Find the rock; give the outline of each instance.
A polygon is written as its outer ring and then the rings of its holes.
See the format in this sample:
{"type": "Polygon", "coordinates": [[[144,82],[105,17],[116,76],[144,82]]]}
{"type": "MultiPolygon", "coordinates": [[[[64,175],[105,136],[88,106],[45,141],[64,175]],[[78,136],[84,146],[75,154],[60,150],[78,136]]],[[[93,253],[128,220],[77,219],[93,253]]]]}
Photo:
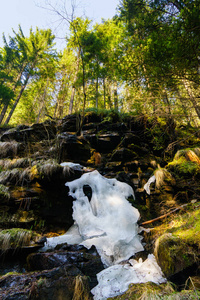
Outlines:
{"type": "Polygon", "coordinates": [[[78,137],[75,135],[71,135],[66,133],[60,136],[60,162],[71,161],[80,163],[87,162],[91,155],[91,148],[89,143],[85,138],[80,136],[78,137]]]}
{"type": "Polygon", "coordinates": [[[32,141],[33,142],[44,140],[49,140],[54,139],[56,135],[56,131],[55,122],[51,121],[44,121],[46,122],[33,124],[32,126],[19,126],[10,130],[6,131],[1,137],[1,141],[15,141],[25,143],[32,141]]]}
{"type": "Polygon", "coordinates": [[[18,228],[13,228],[11,229],[5,229],[0,231],[0,250],[2,253],[11,250],[15,251],[16,249],[20,249],[25,248],[30,246],[38,246],[42,247],[44,243],[42,244],[41,242],[39,243],[41,244],[37,245],[37,241],[39,240],[41,241],[41,235],[37,234],[37,233],[30,230],[18,228]]]}
{"type": "Polygon", "coordinates": [[[101,115],[99,115],[96,113],[92,111],[88,112],[86,112],[84,120],[84,124],[96,123],[100,123],[102,120],[102,119],[101,115]]]}
{"type": "Polygon", "coordinates": [[[140,284],[132,284],[130,285],[128,290],[122,295],[110,298],[108,299],[123,300],[129,300],[127,299],[135,300],[142,299],[146,300],[155,299],[169,299],[186,300],[199,299],[198,295],[200,293],[192,288],[188,290],[178,291],[177,292],[173,285],[168,282],[163,284],[158,285],[152,282],[148,282],[150,283],[140,284]]]}
{"type": "Polygon", "coordinates": [[[121,143],[122,146],[127,148],[130,144],[133,144],[140,145],[141,141],[141,140],[139,136],[134,134],[130,132],[128,133],[126,133],[121,143]]]}
{"type": "Polygon", "coordinates": [[[111,157],[111,161],[117,161],[128,162],[126,161],[135,160],[133,159],[137,158],[137,154],[134,152],[126,148],[122,148],[115,150],[112,155],[111,157]]]}
{"type": "Polygon", "coordinates": [[[83,276],[81,272],[75,266],[69,265],[67,266],[55,268],[51,270],[39,272],[21,274],[5,275],[0,278],[0,291],[2,300],[56,300],[54,299],[70,300],[74,298],[79,293],[83,295],[83,299],[89,299],[89,294],[88,281],[87,277],[83,276]]]}
{"type": "Polygon", "coordinates": [[[44,270],[48,270],[52,269],[56,267],[72,265],[76,266],[82,273],[90,278],[90,288],[94,287],[97,283],[96,276],[97,273],[104,269],[104,267],[101,261],[100,257],[97,252],[94,248],[88,251],[87,249],[81,246],[73,245],[69,245],[66,247],[63,246],[60,250],[44,253],[34,253],[30,254],[27,258],[27,265],[29,271],[44,270]]]}
{"type": "Polygon", "coordinates": [[[181,239],[177,237],[176,237],[169,233],[166,233],[162,235],[156,240],[154,253],[158,263],[160,266],[165,276],[168,278],[175,274],[176,274],[182,271],[188,267],[191,266],[197,262],[195,260],[196,254],[193,248],[181,239]]]}
{"type": "Polygon", "coordinates": [[[80,121],[80,116],[76,115],[69,115],[67,116],[62,119],[62,123],[60,127],[60,131],[61,133],[64,132],[76,132],[78,130],[77,126],[80,121]]]}

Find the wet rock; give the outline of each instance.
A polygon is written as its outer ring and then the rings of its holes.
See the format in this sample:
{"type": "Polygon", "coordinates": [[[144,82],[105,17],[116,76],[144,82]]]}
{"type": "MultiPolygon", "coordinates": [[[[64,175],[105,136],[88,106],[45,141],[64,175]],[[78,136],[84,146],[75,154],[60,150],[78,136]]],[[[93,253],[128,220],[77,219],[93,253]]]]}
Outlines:
{"type": "Polygon", "coordinates": [[[111,133],[109,134],[105,134],[99,135],[97,139],[97,143],[96,147],[97,151],[104,153],[108,153],[113,151],[117,146],[120,143],[121,139],[120,135],[117,133],[111,133]]]}
{"type": "Polygon", "coordinates": [[[126,148],[120,148],[122,149],[118,149],[114,151],[111,157],[111,161],[119,161],[126,162],[131,160],[135,160],[133,159],[137,158],[137,154],[134,152],[126,148]]]}
{"type": "Polygon", "coordinates": [[[18,127],[10,129],[4,132],[1,137],[1,141],[3,142],[14,141],[14,140],[18,142],[23,142],[28,140],[26,139],[30,136],[29,133],[31,130],[32,129],[28,126],[24,125],[19,125],[18,127]]]}
{"type": "Polygon", "coordinates": [[[117,132],[122,133],[128,131],[127,125],[122,122],[115,123],[108,121],[104,120],[106,121],[101,122],[98,126],[98,131],[107,132],[107,131],[112,132],[117,132]]]}
{"type": "Polygon", "coordinates": [[[103,120],[102,119],[101,115],[98,115],[97,113],[90,111],[92,112],[87,112],[85,115],[84,122],[85,124],[94,123],[99,123],[103,120]]]}
{"type": "Polygon", "coordinates": [[[90,278],[90,288],[94,287],[97,283],[96,276],[97,273],[104,269],[104,267],[101,261],[100,257],[95,249],[89,250],[89,251],[85,248],[81,246],[72,245],[74,246],[69,245],[65,247],[63,245],[62,249],[57,251],[44,253],[34,253],[30,254],[27,258],[27,262],[28,270],[34,271],[37,270],[48,270],[56,267],[72,265],[76,266],[82,273],[90,278]]]}
{"type": "Polygon", "coordinates": [[[5,142],[0,142],[0,158],[13,158],[18,155],[19,155],[22,150],[23,147],[22,144],[19,143],[15,141],[7,141],[5,142]]]}
{"type": "Polygon", "coordinates": [[[85,138],[80,136],[78,137],[75,135],[70,135],[66,133],[60,136],[60,161],[63,162],[68,161],[81,162],[79,163],[87,162],[91,155],[91,148],[89,143],[85,138]]]}
{"type": "Polygon", "coordinates": [[[0,292],[2,300],[26,300],[30,299],[35,300],[54,300],[56,299],[69,300],[73,299],[78,292],[83,294],[84,299],[89,299],[88,279],[74,266],[71,265],[63,267],[55,268],[51,270],[39,272],[22,274],[5,275],[0,278],[0,292]]]}
{"type": "Polygon", "coordinates": [[[19,126],[10,130],[6,131],[1,137],[1,141],[3,142],[8,141],[14,141],[26,143],[31,141],[34,142],[44,140],[50,140],[55,138],[56,132],[55,122],[51,121],[44,121],[46,122],[33,124],[32,126],[19,126]]]}
{"type": "Polygon", "coordinates": [[[60,131],[61,133],[64,132],[76,132],[78,129],[78,125],[80,122],[80,116],[76,115],[69,115],[67,116],[62,119],[62,123],[60,127],[60,131]]]}
{"type": "Polygon", "coordinates": [[[130,144],[133,144],[140,145],[141,141],[141,138],[137,135],[134,134],[130,132],[128,133],[126,133],[121,143],[122,146],[127,148],[130,144]]]}

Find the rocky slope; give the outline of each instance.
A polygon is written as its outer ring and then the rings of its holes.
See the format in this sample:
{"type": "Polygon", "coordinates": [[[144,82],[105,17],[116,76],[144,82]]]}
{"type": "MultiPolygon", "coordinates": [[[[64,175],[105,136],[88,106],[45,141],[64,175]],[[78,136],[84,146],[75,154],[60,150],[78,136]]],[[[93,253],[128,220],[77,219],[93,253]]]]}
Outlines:
{"type": "MultiPolygon", "coordinates": [[[[155,119],[149,119],[145,116],[137,117],[127,116],[123,117],[113,112],[105,114],[97,114],[93,112],[87,112],[81,130],[81,135],[76,134],[79,128],[80,120],[80,115],[70,115],[58,121],[47,120],[43,123],[30,126],[21,125],[7,130],[1,128],[0,147],[0,238],[1,262],[0,295],[5,299],[90,299],[89,291],[96,283],[95,274],[103,268],[100,258],[94,249],[89,251],[79,246],[73,246],[63,245],[51,253],[41,253],[35,252],[45,243],[45,237],[54,236],[64,233],[73,223],[72,214],[72,204],[73,200],[68,194],[68,190],[64,183],[78,178],[84,173],[96,169],[104,176],[124,181],[132,186],[136,196],[136,200],[128,199],[139,209],[141,216],[140,224],[152,230],[143,233],[147,252],[154,252],[159,263],[166,277],[177,285],[178,289],[182,289],[186,281],[190,294],[198,297],[199,293],[200,221],[200,192],[199,188],[200,166],[200,141],[197,133],[193,130],[185,132],[181,129],[176,128],[172,120],[164,124],[155,119]],[[144,189],[144,185],[154,173],[157,182],[150,186],[150,196],[144,189]],[[62,166],[62,162],[70,162],[82,165],[72,165],[62,166]],[[151,223],[144,223],[155,218],[151,223]]],[[[179,299],[186,299],[183,292],[178,292],[165,285],[159,288],[146,286],[149,294],[154,293],[179,296],[179,299]]],[[[134,296],[138,287],[136,285],[129,290],[125,296],[118,299],[139,299],[134,296]]],[[[85,194],[90,197],[90,188],[85,185],[85,194]]],[[[145,252],[139,255],[145,256],[145,252]]]]}

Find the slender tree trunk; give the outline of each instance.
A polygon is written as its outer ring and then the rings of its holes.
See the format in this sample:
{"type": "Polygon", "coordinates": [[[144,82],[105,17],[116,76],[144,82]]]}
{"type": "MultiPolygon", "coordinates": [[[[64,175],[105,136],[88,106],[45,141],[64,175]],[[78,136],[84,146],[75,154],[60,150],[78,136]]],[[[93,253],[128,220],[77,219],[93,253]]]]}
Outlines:
{"type": "Polygon", "coordinates": [[[104,103],[104,109],[106,109],[106,90],[105,77],[103,77],[103,89],[104,103]]]}
{"type": "Polygon", "coordinates": [[[40,106],[38,114],[36,123],[39,123],[40,118],[41,114],[42,111],[44,106],[46,95],[46,93],[48,85],[48,80],[44,90],[42,97],[40,106]]]}
{"type": "Polygon", "coordinates": [[[108,100],[108,105],[111,110],[113,108],[112,101],[112,88],[110,80],[109,83],[108,87],[109,91],[108,100]]]}
{"type": "Polygon", "coordinates": [[[70,99],[69,110],[69,114],[72,114],[73,108],[74,98],[76,89],[74,85],[72,88],[71,98],[70,99]]]}
{"type": "Polygon", "coordinates": [[[25,82],[21,88],[21,89],[17,98],[14,104],[13,105],[13,106],[5,122],[5,124],[8,124],[11,118],[18,103],[23,93],[24,89],[25,89],[27,84],[30,77],[30,72],[27,76],[26,80],[25,81],[25,82]]]}
{"type": "Polygon", "coordinates": [[[187,92],[189,96],[189,98],[194,108],[199,119],[200,119],[200,107],[197,102],[191,87],[190,88],[190,83],[185,79],[183,79],[183,83],[187,92]]]}
{"type": "Polygon", "coordinates": [[[114,87],[114,108],[118,113],[118,98],[117,87],[117,83],[115,80],[114,87]]]}
{"type": "Polygon", "coordinates": [[[99,98],[98,91],[98,77],[97,75],[96,84],[96,107],[98,110],[98,96],[99,98]]]}
{"type": "Polygon", "coordinates": [[[72,87],[72,91],[70,101],[69,108],[69,112],[67,113],[72,114],[74,101],[75,91],[76,91],[75,84],[78,78],[78,74],[80,62],[80,56],[81,50],[79,49],[77,57],[77,61],[76,65],[75,74],[74,83],[72,87]]]}
{"type": "MultiPolygon", "coordinates": [[[[10,103],[10,100],[8,100],[7,104],[5,104],[1,112],[0,117],[0,124],[1,124],[7,111],[8,107],[10,103]]],[[[20,72],[17,77],[15,84],[12,90],[14,93],[17,87],[18,82],[20,79],[24,70],[25,66],[24,64],[20,72]]]]}
{"type": "Polygon", "coordinates": [[[166,110],[168,117],[168,119],[171,115],[171,111],[170,104],[167,93],[166,92],[165,90],[163,93],[163,98],[162,96],[163,100],[163,101],[167,108],[167,112],[166,110]]]}
{"type": "Polygon", "coordinates": [[[4,105],[4,106],[1,112],[0,117],[0,124],[1,124],[3,120],[9,105],[9,100],[8,103],[4,105]]]}
{"type": "Polygon", "coordinates": [[[61,118],[63,117],[63,112],[64,104],[66,97],[66,96],[68,93],[68,86],[66,91],[66,86],[70,84],[66,84],[65,79],[66,74],[62,74],[62,80],[60,88],[57,99],[55,111],[54,113],[54,117],[61,118]]]}
{"type": "Polygon", "coordinates": [[[147,82],[147,86],[149,90],[150,98],[152,99],[153,111],[154,116],[156,113],[156,102],[154,97],[153,96],[152,90],[149,78],[147,74],[146,66],[144,64],[143,66],[144,74],[147,82]]]}
{"type": "Polygon", "coordinates": [[[180,91],[178,87],[176,87],[176,92],[180,101],[181,106],[183,110],[185,117],[187,121],[187,124],[190,125],[190,119],[191,119],[189,115],[186,107],[184,101],[183,97],[181,95],[180,91]]]}
{"type": "Polygon", "coordinates": [[[98,78],[99,74],[99,63],[97,58],[97,71],[96,86],[96,107],[98,110],[98,105],[99,91],[98,92],[99,88],[99,76],[98,78]]]}

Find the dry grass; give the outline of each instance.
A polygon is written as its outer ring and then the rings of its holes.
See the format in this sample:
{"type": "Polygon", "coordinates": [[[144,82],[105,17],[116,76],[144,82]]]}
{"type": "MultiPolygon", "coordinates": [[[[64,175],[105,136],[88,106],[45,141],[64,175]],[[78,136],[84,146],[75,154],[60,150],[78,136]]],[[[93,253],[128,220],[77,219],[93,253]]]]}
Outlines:
{"type": "Polygon", "coordinates": [[[0,142],[0,158],[12,157],[16,156],[18,151],[19,145],[20,144],[14,141],[10,142],[0,142]]]}
{"type": "Polygon", "coordinates": [[[25,246],[28,246],[33,235],[32,231],[26,230],[25,229],[13,228],[13,229],[0,230],[0,249],[5,252],[7,250],[11,248],[13,249],[25,246]]]}
{"type": "Polygon", "coordinates": [[[75,283],[74,294],[72,300],[88,300],[90,299],[89,294],[88,280],[86,276],[77,275],[75,279],[75,283]]]}
{"type": "Polygon", "coordinates": [[[166,182],[169,182],[173,184],[175,183],[175,181],[171,174],[167,169],[163,168],[158,168],[154,173],[154,174],[156,178],[156,188],[160,188],[164,185],[166,185],[166,182]]]}

